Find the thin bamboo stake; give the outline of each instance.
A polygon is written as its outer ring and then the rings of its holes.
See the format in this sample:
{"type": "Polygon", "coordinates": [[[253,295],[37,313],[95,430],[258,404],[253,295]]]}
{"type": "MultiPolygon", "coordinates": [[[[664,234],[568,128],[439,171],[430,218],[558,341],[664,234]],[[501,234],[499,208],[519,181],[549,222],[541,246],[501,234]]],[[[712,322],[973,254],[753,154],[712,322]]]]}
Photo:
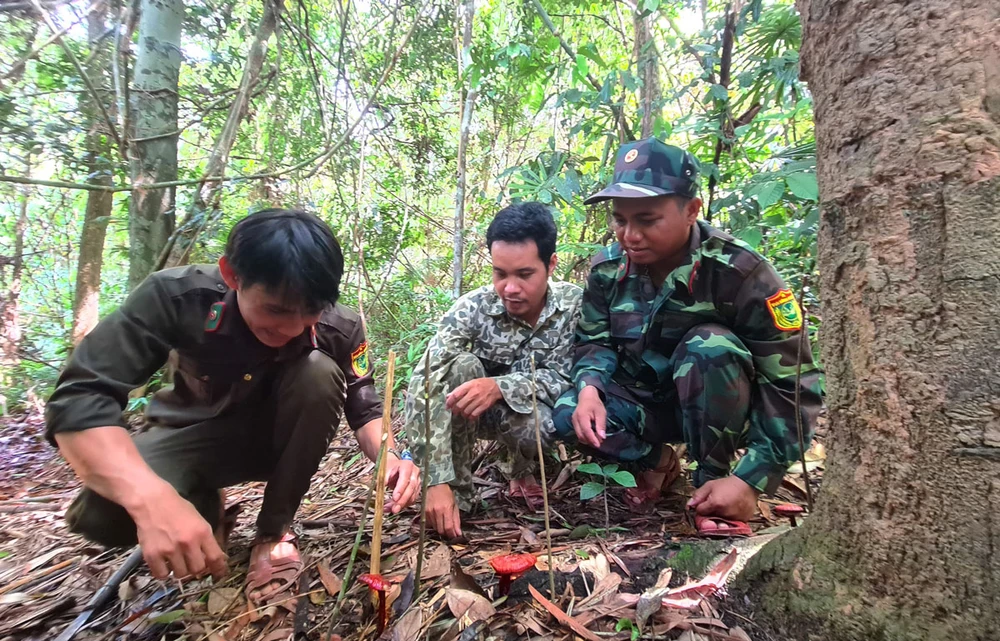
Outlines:
{"type": "Polygon", "coordinates": [[[535,424],[535,432],[543,494],[544,518],[548,559],[548,568],[550,592],[550,599],[555,600],[556,598],[553,566],[554,562],[552,552],[549,502],[547,492],[547,485],[544,456],[541,439],[540,428],[540,422],[537,403],[537,386],[534,356],[533,353],[530,359],[532,380],[532,402],[535,424]]]}
{"type": "MultiPolygon", "coordinates": [[[[373,515],[373,530],[371,546],[370,569],[370,574],[380,574],[380,564],[386,483],[385,475],[386,459],[383,456],[376,467],[376,480],[373,515]]],[[[383,448],[387,447],[388,437],[391,429],[392,395],[395,361],[395,352],[391,350],[388,354],[387,372],[385,386],[381,441],[383,448]]]]}
{"type": "Polygon", "coordinates": [[[424,360],[424,434],[422,463],[424,467],[422,471],[422,486],[420,516],[420,528],[417,558],[414,581],[414,596],[413,600],[415,603],[420,592],[420,584],[424,554],[426,534],[426,500],[429,482],[428,465],[431,453],[430,434],[430,410],[429,406],[430,392],[430,370],[429,359],[430,351],[428,347],[424,360]]]}
{"type": "Polygon", "coordinates": [[[804,484],[806,489],[808,508],[811,514],[813,508],[813,499],[808,472],[806,465],[806,454],[801,413],[800,388],[803,344],[808,334],[808,322],[803,305],[804,295],[807,279],[807,274],[802,274],[801,287],[799,295],[799,309],[802,319],[797,350],[796,377],[794,399],[796,424],[804,484]]]}

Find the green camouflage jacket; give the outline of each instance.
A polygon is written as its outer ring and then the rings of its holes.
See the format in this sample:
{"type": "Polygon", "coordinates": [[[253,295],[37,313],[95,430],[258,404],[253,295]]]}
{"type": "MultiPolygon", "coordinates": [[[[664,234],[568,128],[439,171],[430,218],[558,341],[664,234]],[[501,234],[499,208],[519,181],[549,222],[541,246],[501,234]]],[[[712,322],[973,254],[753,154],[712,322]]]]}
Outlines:
{"type": "MultiPolygon", "coordinates": [[[[572,380],[579,391],[589,384],[597,388],[603,397],[610,381],[629,389],[642,401],[662,402],[673,384],[669,361],[681,338],[695,325],[715,323],[729,327],[742,340],[753,355],[754,370],[747,454],[738,463],[733,473],[761,491],[774,491],[789,464],[799,458],[794,399],[797,355],[802,316],[794,296],[771,265],[747,245],[700,220],[692,229],[688,259],[668,275],[658,292],[641,266],[632,265],[617,242],[595,257],[583,299],[572,380]]],[[[820,373],[807,343],[802,350],[800,403],[806,444],[810,442],[814,421],[821,405],[820,373]]]]}
{"type": "MultiPolygon", "coordinates": [[[[458,352],[469,352],[481,360],[488,375],[495,378],[504,400],[516,413],[527,414],[532,412],[531,355],[535,361],[538,402],[552,406],[558,397],[571,386],[569,375],[572,365],[573,336],[579,317],[582,289],[573,283],[550,281],[545,305],[534,328],[509,315],[492,285],[481,287],[462,296],[443,317],[438,330],[429,345],[431,372],[440,372],[447,368],[458,352]]],[[[416,367],[423,368],[423,359],[416,367]]]]}

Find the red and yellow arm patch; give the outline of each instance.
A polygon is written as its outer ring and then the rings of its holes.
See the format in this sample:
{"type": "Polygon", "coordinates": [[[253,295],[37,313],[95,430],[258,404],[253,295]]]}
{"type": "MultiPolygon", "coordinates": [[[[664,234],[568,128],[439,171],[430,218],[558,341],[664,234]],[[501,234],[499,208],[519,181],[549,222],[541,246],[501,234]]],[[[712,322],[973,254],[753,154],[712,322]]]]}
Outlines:
{"type": "Polygon", "coordinates": [[[368,374],[371,368],[367,341],[360,344],[351,356],[351,366],[354,373],[357,377],[362,377],[368,374]]]}
{"type": "Polygon", "coordinates": [[[792,291],[788,289],[782,289],[772,296],[766,299],[767,307],[776,328],[782,331],[796,331],[802,329],[802,314],[798,303],[792,291]]]}

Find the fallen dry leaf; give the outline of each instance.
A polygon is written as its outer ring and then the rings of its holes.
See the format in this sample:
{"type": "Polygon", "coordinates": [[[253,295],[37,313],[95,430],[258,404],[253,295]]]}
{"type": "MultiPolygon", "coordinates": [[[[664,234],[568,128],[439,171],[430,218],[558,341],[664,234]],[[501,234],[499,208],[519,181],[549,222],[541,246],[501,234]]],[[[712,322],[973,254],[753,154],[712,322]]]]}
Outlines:
{"type": "Polygon", "coordinates": [[[391,641],[416,641],[419,637],[423,622],[422,612],[420,608],[414,608],[409,611],[395,623],[393,627],[391,641]]]}
{"type": "Polygon", "coordinates": [[[749,635],[738,626],[730,629],[729,632],[730,636],[735,637],[743,641],[752,641],[749,635]]]}
{"type": "Polygon", "coordinates": [[[522,526],[520,529],[521,535],[521,539],[525,544],[533,546],[541,544],[538,536],[528,528],[522,526]]]}
{"type": "Polygon", "coordinates": [[[698,607],[703,598],[712,594],[724,586],[729,574],[732,570],[737,559],[737,552],[734,547],[702,580],[691,582],[668,591],[663,600],[664,606],[686,609],[698,607]]]}
{"type": "Polygon", "coordinates": [[[667,567],[663,569],[660,573],[654,586],[654,588],[668,588],[670,581],[672,577],[672,568],[667,567]]]}
{"type": "Polygon", "coordinates": [[[610,574],[610,566],[607,557],[603,554],[599,554],[589,559],[579,562],[579,568],[588,573],[593,577],[595,582],[598,582],[610,574]]]}
{"type": "Polygon", "coordinates": [[[439,544],[425,559],[421,571],[421,580],[437,578],[448,574],[450,567],[452,555],[450,548],[445,545],[439,544]]]}
{"type": "Polygon", "coordinates": [[[656,587],[643,593],[639,598],[636,604],[636,623],[640,631],[643,631],[646,623],[650,617],[661,609],[663,605],[662,599],[668,590],[666,587],[656,587]]]}
{"type": "Polygon", "coordinates": [[[447,602],[450,610],[454,616],[460,623],[460,627],[464,629],[476,621],[487,620],[497,612],[488,599],[471,591],[457,588],[448,588],[446,592],[447,602]]]}
{"type": "Polygon", "coordinates": [[[578,603],[575,610],[580,610],[601,602],[606,596],[616,593],[622,582],[622,577],[617,574],[608,574],[594,586],[589,596],[578,603]]]}
{"type": "Polygon", "coordinates": [[[342,580],[330,570],[329,566],[326,561],[320,561],[317,565],[317,569],[319,574],[320,580],[330,596],[338,596],[342,586],[342,580]]]}
{"type": "Polygon", "coordinates": [[[577,635],[588,641],[601,641],[601,639],[588,630],[576,620],[570,617],[557,606],[540,594],[533,586],[529,584],[528,589],[533,598],[546,609],[549,613],[553,615],[559,623],[567,627],[577,635]]]}
{"type": "Polygon", "coordinates": [[[207,604],[207,609],[210,615],[218,615],[228,610],[239,597],[241,591],[237,588],[216,588],[209,592],[207,604]]]}
{"type": "Polygon", "coordinates": [[[463,571],[460,565],[457,561],[453,561],[451,565],[450,582],[449,580],[450,588],[466,590],[472,592],[481,596],[485,599],[487,595],[474,579],[463,571]]]}

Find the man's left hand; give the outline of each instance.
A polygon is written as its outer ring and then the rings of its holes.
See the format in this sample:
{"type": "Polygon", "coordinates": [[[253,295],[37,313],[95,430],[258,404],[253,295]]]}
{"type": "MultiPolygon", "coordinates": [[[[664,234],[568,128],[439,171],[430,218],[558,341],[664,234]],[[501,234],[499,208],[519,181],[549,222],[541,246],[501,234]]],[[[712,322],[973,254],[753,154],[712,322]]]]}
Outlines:
{"type": "Polygon", "coordinates": [[[454,389],[446,398],[446,408],[454,414],[460,415],[468,419],[476,419],[502,398],[502,394],[494,378],[485,377],[466,382],[454,389]]]}
{"type": "Polygon", "coordinates": [[[737,476],[730,475],[726,477],[709,481],[696,490],[687,505],[699,515],[720,517],[726,519],[746,522],[756,513],[758,491],[737,476]]]}
{"type": "Polygon", "coordinates": [[[421,486],[420,471],[412,461],[400,459],[393,454],[387,452],[386,473],[387,485],[394,489],[388,506],[393,514],[396,514],[411,504],[419,497],[421,486]]]}

